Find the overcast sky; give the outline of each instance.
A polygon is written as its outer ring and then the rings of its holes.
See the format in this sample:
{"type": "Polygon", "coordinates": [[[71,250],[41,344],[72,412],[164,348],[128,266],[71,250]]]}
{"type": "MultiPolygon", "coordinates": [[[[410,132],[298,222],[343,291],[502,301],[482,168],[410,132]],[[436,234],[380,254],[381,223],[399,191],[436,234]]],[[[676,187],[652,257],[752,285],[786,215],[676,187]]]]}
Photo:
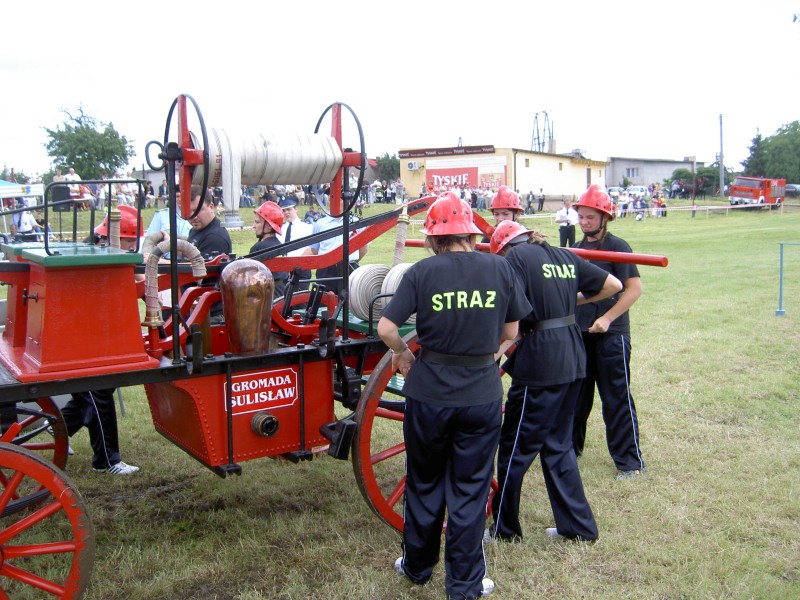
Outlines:
{"type": "Polygon", "coordinates": [[[32,174],[50,169],[44,127],[57,128],[78,106],[132,140],[137,153],[130,164],[141,167],[146,142],[163,139],[168,108],[179,93],[190,94],[198,103],[209,128],[275,133],[310,133],[328,104],[346,102],[361,120],[369,157],[411,148],[485,144],[530,150],[536,112],[541,126],[547,110],[559,153],[581,148],[590,159],[604,160],[611,156],[680,159],[694,154],[699,162],[713,163],[720,148],[720,113],[722,117],[725,164],[738,170],[758,129],[764,137],[800,117],[800,24],[791,21],[800,4],[789,0],[664,2],[573,0],[568,2],[400,0],[396,1],[210,2],[150,1],[113,3],[76,0],[66,3],[19,1],[4,4],[0,43],[0,164],[32,174]]]}

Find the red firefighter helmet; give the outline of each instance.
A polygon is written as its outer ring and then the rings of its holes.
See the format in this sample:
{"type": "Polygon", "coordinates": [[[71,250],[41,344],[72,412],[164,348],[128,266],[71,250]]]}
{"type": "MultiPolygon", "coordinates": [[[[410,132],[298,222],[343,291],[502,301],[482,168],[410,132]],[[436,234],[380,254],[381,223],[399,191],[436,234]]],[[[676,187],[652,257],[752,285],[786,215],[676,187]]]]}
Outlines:
{"type": "Polygon", "coordinates": [[[578,202],[574,206],[576,207],[583,206],[595,209],[602,213],[606,214],[610,220],[614,220],[614,213],[609,195],[602,191],[599,185],[593,183],[580,198],[578,202]]]}
{"type": "Polygon", "coordinates": [[[254,212],[267,222],[274,231],[280,234],[283,222],[283,212],[279,205],[271,201],[266,201],[257,208],[256,208],[254,212]]]}
{"type": "Polygon", "coordinates": [[[490,210],[505,209],[516,211],[522,211],[524,210],[520,204],[518,195],[507,186],[505,185],[500,186],[491,203],[490,210]]]}
{"type": "Polygon", "coordinates": [[[490,240],[490,249],[493,254],[497,254],[501,252],[506,245],[515,243],[526,242],[529,238],[530,231],[518,222],[507,220],[498,224],[490,240]]]}
{"type": "Polygon", "coordinates": [[[468,234],[482,234],[481,230],[474,224],[472,211],[468,204],[460,199],[452,192],[446,192],[437,198],[428,209],[422,234],[433,236],[468,234]]]}
{"type": "MultiPolygon", "coordinates": [[[[120,238],[138,238],[144,233],[144,229],[142,221],[138,216],[138,212],[136,208],[128,205],[121,205],[116,208],[121,213],[120,228],[120,238]]],[[[109,237],[107,222],[108,218],[107,214],[102,223],[96,227],[94,231],[98,236],[109,237]]]]}

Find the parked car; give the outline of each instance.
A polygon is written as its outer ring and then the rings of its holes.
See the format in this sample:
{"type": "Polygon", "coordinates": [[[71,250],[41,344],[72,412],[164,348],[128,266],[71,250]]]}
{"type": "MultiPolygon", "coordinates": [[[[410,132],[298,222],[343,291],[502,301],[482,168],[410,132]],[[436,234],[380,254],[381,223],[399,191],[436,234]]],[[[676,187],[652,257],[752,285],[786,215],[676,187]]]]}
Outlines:
{"type": "Polygon", "coordinates": [[[629,196],[636,198],[649,198],[649,193],[647,186],[638,186],[634,185],[628,187],[626,191],[629,196]]]}
{"type": "Polygon", "coordinates": [[[788,184],[788,182],[785,186],[785,193],[787,197],[796,197],[800,196],[800,184],[788,184]]]}
{"type": "Polygon", "coordinates": [[[622,190],[622,187],[613,186],[608,188],[608,193],[611,198],[615,200],[618,198],[622,190]]]}

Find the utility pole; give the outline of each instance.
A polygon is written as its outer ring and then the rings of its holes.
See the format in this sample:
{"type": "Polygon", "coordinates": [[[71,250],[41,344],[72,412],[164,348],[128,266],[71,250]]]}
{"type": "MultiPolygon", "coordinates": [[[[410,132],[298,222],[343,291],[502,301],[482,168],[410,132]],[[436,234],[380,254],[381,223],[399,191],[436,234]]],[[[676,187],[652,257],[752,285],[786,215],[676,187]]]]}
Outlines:
{"type": "Polygon", "coordinates": [[[719,117],[720,123],[720,141],[719,164],[719,185],[720,195],[724,197],[725,181],[724,159],[723,154],[723,124],[722,113],[719,117]]]}

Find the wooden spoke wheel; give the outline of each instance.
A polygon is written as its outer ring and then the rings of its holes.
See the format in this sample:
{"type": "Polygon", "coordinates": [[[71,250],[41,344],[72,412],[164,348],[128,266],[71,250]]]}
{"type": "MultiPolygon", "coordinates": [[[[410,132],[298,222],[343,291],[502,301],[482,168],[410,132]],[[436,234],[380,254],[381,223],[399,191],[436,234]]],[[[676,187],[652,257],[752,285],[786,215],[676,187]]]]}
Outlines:
{"type": "Polygon", "coordinates": [[[55,597],[69,599],[80,597],[89,581],[94,557],[94,531],[83,500],[65,473],[47,461],[22,447],[0,442],[0,470],[4,476],[0,499],[0,566],[0,598],[25,597],[55,597]],[[24,497],[41,488],[47,494],[40,505],[10,512],[6,510],[14,497],[24,497]]]}
{"type": "MultiPolygon", "coordinates": [[[[391,352],[387,352],[375,368],[364,388],[354,417],[357,427],[352,447],[354,473],[361,492],[370,507],[384,522],[401,532],[403,528],[403,495],[405,491],[405,444],[403,434],[403,426],[405,406],[405,397],[402,392],[403,377],[394,372],[391,365],[391,352]]],[[[415,355],[420,351],[415,331],[403,338],[415,355]]],[[[493,478],[487,502],[487,517],[491,511],[491,500],[497,489],[497,482],[493,478]]]]}
{"type": "Polygon", "coordinates": [[[18,422],[22,424],[22,429],[12,440],[2,439],[30,450],[48,460],[60,469],[64,469],[67,463],[69,443],[66,425],[58,406],[50,397],[42,397],[23,405],[17,405],[18,422]]]}
{"type": "MultiPolygon", "coordinates": [[[[393,371],[391,363],[391,352],[387,352],[374,369],[363,390],[355,413],[356,431],[352,447],[354,472],[360,491],[371,508],[384,522],[401,532],[403,528],[403,496],[405,489],[405,444],[403,436],[403,425],[405,405],[405,398],[401,390],[403,377],[393,371]]],[[[404,338],[410,349],[416,354],[419,349],[415,332],[404,338]]]]}
{"type": "MultiPolygon", "coordinates": [[[[61,469],[65,468],[67,460],[69,444],[65,422],[56,403],[50,397],[42,397],[29,403],[16,405],[17,425],[10,429],[1,437],[0,441],[10,443],[25,448],[61,469]]],[[[50,494],[43,486],[35,488],[29,486],[16,491],[0,511],[1,517],[40,502],[50,494]]],[[[8,483],[5,472],[0,469],[0,486],[6,487],[8,483]]]]}

